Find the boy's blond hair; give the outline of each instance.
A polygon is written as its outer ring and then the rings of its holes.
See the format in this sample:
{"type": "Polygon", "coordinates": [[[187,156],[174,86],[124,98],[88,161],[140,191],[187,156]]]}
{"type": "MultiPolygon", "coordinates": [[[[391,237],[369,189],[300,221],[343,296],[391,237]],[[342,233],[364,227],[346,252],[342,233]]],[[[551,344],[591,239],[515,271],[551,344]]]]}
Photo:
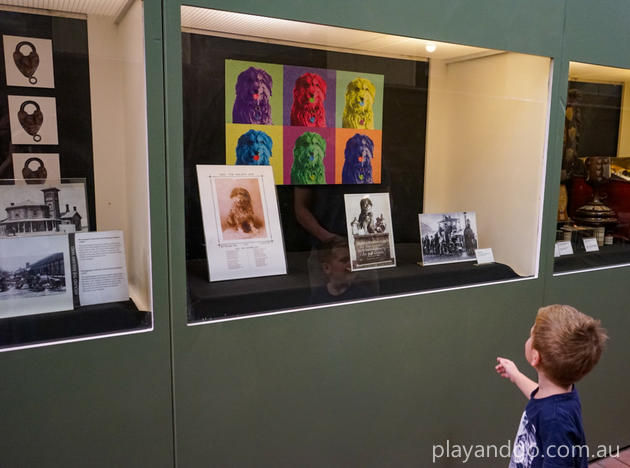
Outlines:
{"type": "Polygon", "coordinates": [[[599,360],[607,338],[606,332],[600,325],[600,321],[592,318],[567,305],[549,305],[538,310],[532,333],[532,347],[540,353],[540,367],[548,378],[558,385],[568,386],[578,381],[584,376],[596,365],[599,360]]]}

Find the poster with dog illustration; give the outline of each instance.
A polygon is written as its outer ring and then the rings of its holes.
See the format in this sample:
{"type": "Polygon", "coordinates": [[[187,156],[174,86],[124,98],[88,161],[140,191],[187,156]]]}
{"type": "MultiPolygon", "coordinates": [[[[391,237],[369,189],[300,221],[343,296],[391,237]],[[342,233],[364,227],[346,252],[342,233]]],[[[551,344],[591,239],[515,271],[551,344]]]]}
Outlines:
{"type": "Polygon", "coordinates": [[[389,193],[368,193],[364,194],[344,194],[347,230],[349,242],[351,266],[352,271],[396,266],[396,262],[389,193]]]}
{"type": "Polygon", "coordinates": [[[381,131],[373,130],[341,129],[336,130],[335,184],[379,184],[381,180],[381,131]]]}
{"type": "Polygon", "coordinates": [[[226,123],[231,123],[261,125],[283,125],[283,66],[274,64],[229,60],[225,60],[225,69],[226,123]]]}
{"type": "Polygon", "coordinates": [[[284,127],[284,148],[285,154],[284,179],[286,184],[290,183],[294,185],[335,184],[335,134],[334,129],[305,127],[284,127]]]}
{"type": "Polygon", "coordinates": [[[375,130],[382,130],[384,75],[365,73],[338,71],[336,78],[336,127],[375,130]]]}
{"type": "Polygon", "coordinates": [[[313,127],[335,127],[336,85],[336,71],[332,70],[304,67],[284,66],[284,126],[313,127]]]}
{"type": "Polygon", "coordinates": [[[381,154],[384,75],[342,71],[330,69],[229,60],[225,61],[226,164],[261,166],[272,166],[276,183],[289,185],[324,184],[379,184],[381,180],[381,154]]]}
{"type": "Polygon", "coordinates": [[[285,274],[287,269],[272,167],[268,166],[208,165],[197,165],[197,172],[210,282],[215,281],[285,274]]]}
{"type": "Polygon", "coordinates": [[[277,184],[287,183],[283,181],[284,156],[283,126],[274,125],[260,125],[226,124],[226,164],[231,165],[271,166],[277,184]]]}

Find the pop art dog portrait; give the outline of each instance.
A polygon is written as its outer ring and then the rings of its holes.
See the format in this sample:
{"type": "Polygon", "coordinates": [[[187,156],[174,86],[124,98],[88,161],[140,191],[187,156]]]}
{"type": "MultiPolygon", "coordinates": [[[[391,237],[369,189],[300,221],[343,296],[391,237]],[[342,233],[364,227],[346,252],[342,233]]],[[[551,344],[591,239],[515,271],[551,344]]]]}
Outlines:
{"type": "Polygon", "coordinates": [[[326,127],[326,117],[325,104],[327,89],[327,83],[319,74],[315,73],[306,72],[299,77],[296,81],[293,90],[293,103],[291,109],[291,125],[295,126],[310,127],[326,127]]]}
{"type": "Polygon", "coordinates": [[[270,159],[272,155],[273,142],[271,137],[262,131],[251,129],[239,137],[236,148],[236,165],[270,165],[270,159]]]}
{"type": "Polygon", "coordinates": [[[291,184],[326,184],[324,161],[326,153],[326,141],[322,136],[317,133],[311,132],[304,132],[295,142],[293,153],[293,163],[291,169],[291,184]]]}
{"type": "Polygon", "coordinates": [[[344,152],[344,163],[342,173],[342,184],[373,184],[373,174],[372,161],[374,157],[374,144],[372,140],[369,136],[357,133],[347,140],[344,152]]]}
{"type": "Polygon", "coordinates": [[[272,95],[273,81],[271,76],[268,72],[261,68],[251,66],[238,75],[235,86],[235,98],[232,113],[232,122],[235,123],[268,125],[272,124],[272,113],[270,99],[272,95]]]}
{"type": "Polygon", "coordinates": [[[342,128],[374,129],[374,103],[376,95],[376,89],[373,83],[369,79],[358,77],[348,83],[345,95],[345,104],[342,119],[342,128]]]}

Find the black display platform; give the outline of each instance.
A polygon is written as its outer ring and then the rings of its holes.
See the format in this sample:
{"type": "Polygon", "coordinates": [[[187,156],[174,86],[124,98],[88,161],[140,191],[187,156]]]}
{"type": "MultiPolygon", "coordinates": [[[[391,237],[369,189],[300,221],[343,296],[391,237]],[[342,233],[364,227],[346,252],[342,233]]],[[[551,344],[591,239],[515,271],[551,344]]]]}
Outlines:
{"type": "Polygon", "coordinates": [[[573,254],[555,258],[554,265],[554,273],[561,273],[616,265],[630,263],[630,244],[624,243],[610,246],[602,246],[599,251],[591,252],[580,251],[573,254]]]}
{"type": "MultiPolygon", "coordinates": [[[[302,307],[317,304],[311,301],[312,292],[309,281],[307,262],[310,252],[289,252],[287,256],[288,274],[268,277],[252,278],[228,281],[208,282],[208,272],[206,259],[190,260],[187,264],[188,304],[188,321],[201,321],[302,307]]],[[[419,266],[420,248],[417,244],[396,244],[397,267],[371,270],[376,292],[366,297],[386,296],[421,291],[519,278],[509,266],[498,263],[476,266],[474,261],[430,266],[419,266]]]]}
{"type": "Polygon", "coordinates": [[[57,312],[0,319],[0,349],[8,347],[30,345],[50,341],[78,338],[96,335],[149,328],[151,327],[151,313],[138,310],[132,299],[127,301],[80,307],[70,311],[57,312]]]}

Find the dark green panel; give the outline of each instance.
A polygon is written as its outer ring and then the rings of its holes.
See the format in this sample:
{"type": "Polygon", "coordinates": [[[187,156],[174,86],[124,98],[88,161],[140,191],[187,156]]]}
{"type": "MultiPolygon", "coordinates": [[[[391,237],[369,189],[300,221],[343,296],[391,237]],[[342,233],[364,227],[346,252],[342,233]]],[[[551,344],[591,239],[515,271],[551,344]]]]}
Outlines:
{"type": "Polygon", "coordinates": [[[630,444],[630,427],[627,422],[630,415],[630,402],[627,397],[630,393],[630,376],[628,372],[630,355],[628,347],[630,340],[630,315],[628,307],[630,296],[628,285],[630,278],[630,268],[622,267],[584,273],[579,273],[555,277],[550,280],[545,299],[545,303],[569,303],[582,311],[599,319],[607,330],[610,338],[608,346],[595,370],[580,385],[585,427],[589,443],[594,444],[619,444],[623,447],[630,444]]]}
{"type": "MultiPolygon", "coordinates": [[[[175,413],[178,466],[183,468],[213,466],[313,466],[431,466],[432,444],[506,443],[513,438],[526,401],[515,387],[494,373],[496,355],[503,354],[525,367],[522,348],[538,307],[542,305],[543,283],[541,279],[385,300],[187,327],[183,219],[182,118],[180,2],[165,0],[167,140],[169,197],[169,254],[171,261],[171,300],[173,315],[175,413]]],[[[525,52],[561,58],[565,1],[406,1],[393,4],[376,0],[320,3],[306,2],[204,1],[186,2],[207,7],[525,52]]],[[[562,101],[555,98],[551,104],[552,128],[560,129],[564,117],[562,101]]],[[[550,139],[548,169],[554,166],[553,154],[560,154],[562,142],[555,134],[550,139]]],[[[507,466],[507,458],[467,463],[471,466],[507,466]]],[[[565,66],[554,68],[554,93],[567,72],[565,66]]],[[[435,466],[457,466],[462,460],[442,459],[435,466]]],[[[545,243],[552,245],[551,230],[546,230],[545,243]]]]}
{"type": "Polygon", "coordinates": [[[630,18],[630,3],[625,0],[601,0],[594,2],[587,0],[568,0],[567,7],[566,33],[567,53],[568,60],[597,64],[630,68],[630,56],[625,45],[630,43],[630,29],[628,25],[630,18]]]}
{"type": "Polygon", "coordinates": [[[151,223],[154,322],[155,330],[151,332],[0,353],[0,467],[17,468],[152,467],[170,467],[174,466],[170,344],[166,253],[164,116],[162,70],[162,25],[160,5],[156,2],[145,2],[145,25],[148,102],[148,132],[150,167],[151,223]]]}
{"type": "MultiPolygon", "coordinates": [[[[363,466],[430,466],[433,443],[506,443],[514,434],[526,400],[513,385],[494,373],[496,355],[509,356],[524,366],[523,346],[541,298],[541,283],[534,280],[451,292],[394,299],[191,327],[175,346],[178,454],[180,467],[215,466],[275,466],[280,467],[363,466]]],[[[493,460],[482,466],[504,466],[507,460],[493,460]]],[[[438,466],[449,466],[445,459],[438,466]]]]}

